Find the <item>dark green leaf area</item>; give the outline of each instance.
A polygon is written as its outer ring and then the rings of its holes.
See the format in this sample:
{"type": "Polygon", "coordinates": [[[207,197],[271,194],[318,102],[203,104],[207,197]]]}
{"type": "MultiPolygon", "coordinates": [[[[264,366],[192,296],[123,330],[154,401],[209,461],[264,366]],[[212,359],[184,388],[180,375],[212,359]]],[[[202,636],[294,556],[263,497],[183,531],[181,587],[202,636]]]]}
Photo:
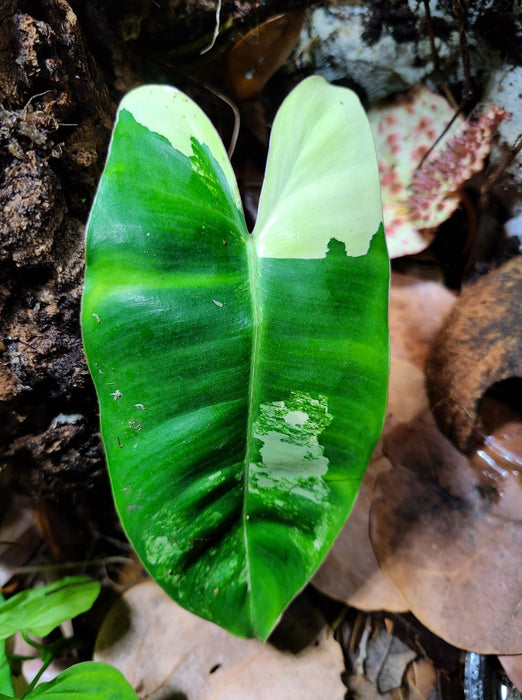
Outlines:
{"type": "MultiPolygon", "coordinates": [[[[116,504],[129,538],[154,577],[185,606],[231,628],[229,605],[243,609],[246,587],[243,533],[240,523],[244,474],[245,440],[248,421],[248,388],[253,334],[252,307],[245,240],[246,230],[221,169],[206,147],[192,140],[193,156],[189,158],[174,150],[168,141],[137,124],[129,113],[121,111],[106,168],[88,227],[88,260],[82,314],[85,349],[100,401],[102,429],[116,504]],[[220,617],[212,608],[225,606],[220,617]]],[[[237,633],[249,633],[240,620],[237,633]]]]}
{"type": "Polygon", "coordinates": [[[228,305],[216,306],[213,292],[187,294],[186,314],[179,312],[179,290],[163,308],[160,320],[129,305],[101,305],[100,322],[93,325],[85,346],[97,360],[94,374],[100,401],[103,433],[116,503],[125,527],[141,558],[154,575],[181,603],[204,616],[216,588],[226,591],[228,578],[235,594],[244,565],[242,537],[238,522],[241,515],[245,448],[248,417],[248,377],[251,358],[252,334],[248,300],[235,299],[233,287],[223,290],[228,305]],[[144,344],[139,337],[150,325],[154,338],[144,344]],[[220,555],[212,548],[220,541],[220,555]]]}
{"type": "Polygon", "coordinates": [[[109,155],[89,224],[89,244],[87,264],[101,266],[108,276],[116,275],[121,282],[145,282],[143,268],[168,275],[181,271],[186,274],[194,271],[198,274],[221,274],[220,263],[224,258],[229,259],[235,242],[242,241],[246,233],[243,217],[234,202],[232,193],[220,166],[205,146],[192,139],[193,156],[187,156],[173,148],[166,138],[149,130],[137,122],[129,111],[120,110],[109,155]],[[116,256],[120,265],[115,265],[116,256]]]}
{"type": "Polygon", "coordinates": [[[253,425],[254,447],[249,474],[246,507],[250,580],[264,582],[252,591],[252,606],[258,634],[269,629],[271,612],[276,607],[284,608],[300,585],[311,576],[324,557],[347,516],[382,426],[385,405],[388,368],[388,341],[386,315],[388,288],[388,263],[383,229],[374,236],[368,255],[355,258],[347,257],[342,243],[331,241],[326,259],[312,260],[262,259],[259,263],[259,306],[262,310],[262,322],[258,340],[259,360],[256,371],[256,403],[260,408],[253,425]]]}

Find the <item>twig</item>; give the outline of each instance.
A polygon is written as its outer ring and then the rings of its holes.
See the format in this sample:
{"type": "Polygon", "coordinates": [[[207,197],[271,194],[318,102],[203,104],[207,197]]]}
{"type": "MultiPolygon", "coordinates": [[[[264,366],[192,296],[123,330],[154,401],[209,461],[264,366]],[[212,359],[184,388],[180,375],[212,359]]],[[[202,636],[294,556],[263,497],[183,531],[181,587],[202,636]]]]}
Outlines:
{"type": "Polygon", "coordinates": [[[128,557],[116,555],[104,558],[94,559],[89,561],[71,562],[52,564],[45,564],[39,565],[18,567],[13,570],[13,574],[21,574],[39,572],[52,571],[64,569],[73,569],[77,568],[82,570],[89,567],[110,564],[126,564],[133,560],[128,557]]]}
{"type": "Polygon", "coordinates": [[[474,91],[472,84],[470,66],[469,52],[466,35],[465,26],[465,10],[461,0],[452,0],[453,11],[457,21],[459,33],[459,39],[462,64],[464,79],[464,84],[463,105],[471,101],[474,95],[474,91]]]}
{"type": "Polygon", "coordinates": [[[222,0],[217,0],[216,3],[215,26],[213,35],[211,41],[208,46],[200,51],[200,56],[206,53],[212,49],[219,34],[220,22],[220,17],[222,0]]]}
{"type": "Polygon", "coordinates": [[[435,43],[435,38],[433,30],[429,0],[424,0],[426,23],[427,27],[432,59],[434,66],[434,70],[437,76],[440,86],[444,93],[446,98],[451,106],[456,109],[457,105],[455,100],[444,79],[442,74],[438,52],[435,43]]]}
{"type": "Polygon", "coordinates": [[[522,150],[522,132],[517,137],[513,146],[511,149],[501,161],[491,175],[488,176],[486,184],[481,188],[480,197],[480,205],[482,209],[484,207],[490,192],[503,173],[511,164],[522,150]]]}
{"type": "Polygon", "coordinates": [[[203,87],[227,104],[231,109],[234,115],[234,124],[229,146],[227,150],[228,157],[232,158],[237,143],[240,127],[240,113],[238,108],[232,100],[223,93],[219,91],[207,84],[203,83],[203,87]]]}

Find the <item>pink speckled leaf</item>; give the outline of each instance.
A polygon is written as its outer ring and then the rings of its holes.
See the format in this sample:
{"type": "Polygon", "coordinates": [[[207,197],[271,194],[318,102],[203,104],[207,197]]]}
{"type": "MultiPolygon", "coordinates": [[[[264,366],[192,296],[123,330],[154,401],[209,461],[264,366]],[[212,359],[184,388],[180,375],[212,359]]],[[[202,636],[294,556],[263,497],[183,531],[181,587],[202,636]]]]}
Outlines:
{"type": "Polygon", "coordinates": [[[492,104],[481,116],[467,121],[459,116],[419,169],[421,161],[453,117],[454,111],[445,99],[421,86],[417,86],[394,102],[371,110],[369,116],[378,155],[387,243],[391,258],[419,252],[428,246],[433,237],[436,228],[454,212],[460,202],[462,185],[475,173],[482,169],[484,160],[489,152],[491,139],[499,122],[509,117],[502,108],[492,104]]]}

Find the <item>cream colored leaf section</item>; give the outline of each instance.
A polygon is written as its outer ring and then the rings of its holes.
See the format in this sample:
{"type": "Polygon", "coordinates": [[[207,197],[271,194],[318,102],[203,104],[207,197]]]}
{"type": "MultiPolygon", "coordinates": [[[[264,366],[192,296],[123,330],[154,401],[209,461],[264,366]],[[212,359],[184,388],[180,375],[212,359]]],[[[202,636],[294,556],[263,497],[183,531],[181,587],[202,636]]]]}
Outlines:
{"type": "Polygon", "coordinates": [[[326,256],[329,241],[333,238],[344,243],[347,256],[365,255],[382,220],[382,212],[378,170],[373,139],[365,113],[355,93],[346,88],[329,85],[322,77],[312,76],[298,85],[284,101],[275,119],[271,136],[269,155],[254,234],[256,250],[259,257],[318,259],[326,256]]]}
{"type": "Polygon", "coordinates": [[[241,201],[235,176],[222,141],[214,126],[199,106],[184,93],[174,87],[166,85],[145,85],[128,92],[120,104],[119,111],[126,110],[130,112],[136,121],[150,130],[163,136],[172,144],[173,148],[188,157],[194,155],[191,140],[193,137],[200,143],[207,146],[225,175],[234,197],[237,208],[242,209],[241,201]]]}

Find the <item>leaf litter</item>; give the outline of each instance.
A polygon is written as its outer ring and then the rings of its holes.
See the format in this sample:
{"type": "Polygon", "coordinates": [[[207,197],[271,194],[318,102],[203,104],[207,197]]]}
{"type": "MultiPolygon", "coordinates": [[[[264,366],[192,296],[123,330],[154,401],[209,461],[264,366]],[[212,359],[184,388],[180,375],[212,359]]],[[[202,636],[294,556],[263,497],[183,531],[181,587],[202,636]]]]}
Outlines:
{"type": "Polygon", "coordinates": [[[340,679],[344,664],[342,650],[324,621],[319,631],[313,623],[311,644],[296,653],[281,650],[253,639],[241,639],[179,607],[153,581],[149,580],[129,589],[110,611],[100,630],[94,659],[112,664],[122,672],[143,699],[158,700],[173,697],[186,697],[192,700],[230,700],[254,697],[258,700],[275,700],[295,697],[320,700],[324,697],[342,700],[347,690],[340,679]]]}

